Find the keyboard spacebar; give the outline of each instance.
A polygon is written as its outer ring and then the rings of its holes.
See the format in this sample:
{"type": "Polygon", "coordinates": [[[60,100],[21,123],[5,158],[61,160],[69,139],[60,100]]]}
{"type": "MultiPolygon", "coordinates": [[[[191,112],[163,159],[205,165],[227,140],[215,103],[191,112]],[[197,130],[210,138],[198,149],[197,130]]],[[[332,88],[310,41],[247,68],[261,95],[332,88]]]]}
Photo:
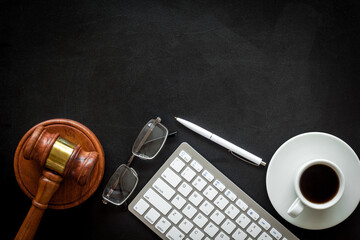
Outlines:
{"type": "Polygon", "coordinates": [[[167,202],[159,195],[153,190],[151,188],[144,194],[144,198],[149,201],[152,205],[165,215],[166,215],[171,208],[171,205],[167,202]]]}

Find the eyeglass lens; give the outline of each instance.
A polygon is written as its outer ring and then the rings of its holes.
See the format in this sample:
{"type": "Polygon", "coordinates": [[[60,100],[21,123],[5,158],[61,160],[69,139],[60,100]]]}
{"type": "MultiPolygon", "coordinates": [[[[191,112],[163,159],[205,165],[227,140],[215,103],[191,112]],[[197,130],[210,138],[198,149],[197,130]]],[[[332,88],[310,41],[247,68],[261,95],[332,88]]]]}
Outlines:
{"type": "Polygon", "coordinates": [[[155,157],[162,147],[165,141],[168,134],[168,130],[160,123],[155,123],[155,119],[148,122],[148,123],[142,130],[135,141],[135,142],[132,149],[133,154],[138,157],[145,159],[151,159],[155,157]],[[147,133],[149,135],[146,139],[146,140],[142,142],[147,133]],[[150,134],[149,134],[149,130],[151,131],[150,134]],[[139,145],[142,144],[142,146],[139,145]],[[150,129],[153,128],[152,130],[150,129]]]}
{"type": "Polygon", "coordinates": [[[137,173],[136,175],[135,171],[128,167],[124,164],[122,164],[115,172],[110,179],[104,190],[103,194],[103,198],[112,203],[117,205],[121,205],[128,198],[135,188],[137,184],[138,180],[137,173]]]}

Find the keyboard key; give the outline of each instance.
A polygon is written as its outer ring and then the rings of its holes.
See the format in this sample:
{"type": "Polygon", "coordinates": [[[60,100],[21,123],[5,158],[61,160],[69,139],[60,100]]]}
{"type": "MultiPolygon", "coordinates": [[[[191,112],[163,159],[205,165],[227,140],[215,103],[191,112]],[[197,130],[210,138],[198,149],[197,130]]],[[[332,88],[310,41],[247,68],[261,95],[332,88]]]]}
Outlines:
{"type": "Polygon", "coordinates": [[[224,196],[220,194],[214,202],[216,206],[218,206],[222,211],[225,207],[229,202],[224,196]]]}
{"type": "Polygon", "coordinates": [[[187,204],[183,210],[182,209],[182,213],[188,217],[190,219],[194,216],[197,211],[195,207],[194,208],[191,204],[187,204]]]}
{"type": "Polygon", "coordinates": [[[151,188],[144,194],[144,198],[148,201],[157,209],[163,214],[166,215],[172,207],[171,206],[171,205],[160,196],[152,189],[151,188]]]}
{"type": "Polygon", "coordinates": [[[245,228],[250,222],[251,221],[250,218],[249,218],[243,213],[236,219],[236,223],[240,225],[243,228],[245,228]]]}
{"type": "Polygon", "coordinates": [[[136,204],[134,207],[135,211],[136,211],[141,215],[148,209],[149,205],[147,202],[142,199],[140,199],[136,204]]]}
{"type": "Polygon", "coordinates": [[[194,223],[201,228],[205,225],[208,220],[203,214],[199,213],[193,220],[194,223]]]}
{"type": "Polygon", "coordinates": [[[200,230],[197,228],[196,228],[191,232],[190,237],[194,240],[200,240],[204,237],[204,233],[200,230]]]}
{"type": "Polygon", "coordinates": [[[163,217],[162,217],[155,226],[161,233],[164,233],[171,225],[171,224],[168,220],[163,217]]]}
{"type": "Polygon", "coordinates": [[[253,222],[252,224],[251,222],[251,224],[246,231],[253,237],[255,238],[261,231],[261,229],[258,225],[253,222]]]}
{"type": "Polygon", "coordinates": [[[251,217],[256,221],[259,217],[259,214],[255,212],[251,207],[247,212],[247,214],[251,217]]]}
{"type": "Polygon", "coordinates": [[[181,178],[169,168],[167,168],[161,175],[171,186],[175,188],[181,181],[181,178]]]}
{"type": "Polygon", "coordinates": [[[226,214],[232,219],[233,219],[237,216],[240,211],[239,209],[232,204],[230,204],[225,211],[226,214]]]}
{"type": "Polygon", "coordinates": [[[195,160],[193,160],[190,165],[198,172],[199,172],[204,168],[195,160]]]}
{"type": "Polygon", "coordinates": [[[243,231],[241,229],[237,228],[237,230],[233,233],[232,237],[236,240],[245,240],[247,236],[247,234],[243,231]]]}
{"type": "Polygon", "coordinates": [[[211,222],[205,227],[204,231],[212,238],[213,238],[216,233],[217,233],[219,229],[216,225],[211,222]]]}
{"type": "Polygon", "coordinates": [[[170,165],[176,172],[180,172],[185,165],[185,163],[183,161],[176,157],[170,165]]]}
{"type": "Polygon", "coordinates": [[[145,216],[145,219],[152,224],[160,217],[160,213],[158,212],[153,208],[151,208],[147,213],[145,216]]]}
{"type": "Polygon", "coordinates": [[[187,201],[178,194],[173,198],[173,200],[171,202],[176,208],[181,209],[184,205],[186,202],[187,201]]]}
{"type": "Polygon", "coordinates": [[[190,167],[186,167],[184,171],[181,174],[181,176],[187,180],[187,181],[191,181],[196,174],[190,167]]]}
{"type": "Polygon", "coordinates": [[[203,194],[211,201],[213,200],[216,195],[217,195],[218,191],[211,186],[210,185],[204,190],[203,194]]]}
{"type": "Polygon", "coordinates": [[[261,218],[258,223],[260,223],[258,224],[266,230],[268,230],[271,226],[267,221],[262,218],[261,218]]]}
{"type": "Polygon", "coordinates": [[[186,197],[187,197],[187,195],[191,192],[193,188],[185,182],[184,182],[179,186],[178,191],[186,197]]]}
{"type": "Polygon", "coordinates": [[[259,236],[258,240],[272,240],[272,238],[266,233],[264,232],[259,236]]]}
{"type": "Polygon", "coordinates": [[[214,186],[222,192],[225,188],[225,185],[218,180],[215,180],[213,184],[214,186]]]}
{"type": "Polygon", "coordinates": [[[199,209],[204,213],[206,214],[204,215],[209,215],[214,208],[214,206],[206,200],[205,200],[202,205],[201,205],[199,209]]]}
{"type": "Polygon", "coordinates": [[[215,239],[216,240],[230,240],[230,237],[225,234],[224,232],[220,232],[215,239]]]}
{"type": "Polygon", "coordinates": [[[166,235],[167,238],[171,240],[181,240],[186,236],[183,233],[174,226],[168,231],[168,233],[166,235]]]}
{"type": "Polygon", "coordinates": [[[246,210],[248,207],[248,205],[240,199],[239,198],[236,202],[236,204],[239,208],[240,207],[241,210],[246,211],[246,210]]]}
{"type": "Polygon", "coordinates": [[[155,189],[164,197],[168,200],[175,194],[175,191],[166,183],[160,178],[159,178],[154,182],[153,187],[155,189]]]}
{"type": "Polygon", "coordinates": [[[194,191],[190,196],[189,198],[188,198],[190,202],[194,204],[196,206],[198,206],[203,199],[204,199],[203,196],[198,193],[199,192],[194,191]]]}
{"type": "Polygon", "coordinates": [[[270,232],[270,234],[276,238],[278,240],[282,237],[282,235],[277,229],[273,228],[272,228],[270,232]]]}
{"type": "Polygon", "coordinates": [[[233,222],[228,219],[227,218],[221,226],[222,229],[228,234],[229,234],[234,230],[236,226],[233,222]]]}
{"type": "Polygon", "coordinates": [[[218,225],[224,220],[225,216],[223,213],[218,210],[215,210],[213,214],[211,215],[210,219],[212,220],[218,225]]]}
{"type": "Polygon", "coordinates": [[[205,170],[202,172],[202,176],[210,182],[214,179],[214,177],[209,171],[205,170]]]}
{"type": "Polygon", "coordinates": [[[170,220],[175,224],[176,224],[182,219],[183,215],[176,210],[174,208],[173,210],[168,216],[169,220],[170,220]]]}
{"type": "Polygon", "coordinates": [[[184,218],[184,220],[180,223],[179,228],[187,234],[192,228],[194,226],[191,221],[187,220],[189,219],[184,218]]]}
{"type": "Polygon", "coordinates": [[[228,189],[225,191],[225,196],[227,197],[232,201],[234,201],[237,197],[235,194],[228,189]]]}
{"type": "Polygon", "coordinates": [[[179,155],[180,157],[187,162],[189,162],[191,160],[191,156],[189,154],[183,150],[179,153],[179,155]]]}
{"type": "Polygon", "coordinates": [[[200,191],[202,191],[202,190],[207,184],[207,183],[202,177],[198,176],[197,176],[195,180],[192,183],[193,186],[200,191]]]}

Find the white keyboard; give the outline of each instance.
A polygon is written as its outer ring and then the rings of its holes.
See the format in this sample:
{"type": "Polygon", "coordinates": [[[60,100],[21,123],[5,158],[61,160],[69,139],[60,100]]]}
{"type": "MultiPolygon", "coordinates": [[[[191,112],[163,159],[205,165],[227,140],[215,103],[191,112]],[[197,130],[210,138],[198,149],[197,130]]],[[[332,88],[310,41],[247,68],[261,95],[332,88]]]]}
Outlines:
{"type": "Polygon", "coordinates": [[[231,181],[190,146],[186,143],[182,143],[128,206],[129,210],[159,236],[164,239],[177,240],[187,239],[200,240],[227,240],[231,239],[240,240],[256,239],[261,240],[289,240],[298,238],[294,235],[231,181]]]}

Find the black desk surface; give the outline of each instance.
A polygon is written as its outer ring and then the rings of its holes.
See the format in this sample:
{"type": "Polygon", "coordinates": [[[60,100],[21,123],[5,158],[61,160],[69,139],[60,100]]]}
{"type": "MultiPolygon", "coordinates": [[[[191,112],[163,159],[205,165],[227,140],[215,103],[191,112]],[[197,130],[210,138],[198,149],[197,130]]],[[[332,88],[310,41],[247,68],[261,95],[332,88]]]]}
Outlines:
{"type": "Polygon", "coordinates": [[[177,136],[168,140],[160,154],[150,162],[135,160],[133,165],[140,177],[136,194],[182,141],[188,142],[219,169],[301,239],[360,239],[360,211],[359,206],[348,219],[333,228],[319,231],[306,230],[293,226],[280,217],[271,204],[266,191],[265,180],[267,168],[252,166],[234,158],[224,149],[181,126],[172,117],[178,116],[192,121],[260,156],[268,163],[281,143],[298,134],[311,131],[327,132],[341,138],[351,146],[355,152],[360,152],[360,120],[358,91],[360,43],[359,1],[251,1],[247,3],[240,1],[126,1],[46,1],[42,3],[31,1],[2,1],[0,9],[0,86],[1,178],[2,202],[5,225],[0,238],[13,239],[31,204],[16,182],[13,169],[13,157],[17,144],[29,128],[42,121],[54,118],[69,118],[83,123],[97,135],[105,151],[106,163],[104,178],[95,194],[81,205],[67,210],[46,210],[37,233],[36,239],[158,239],[155,234],[128,212],[122,212],[119,208],[101,204],[101,191],[116,167],[128,159],[132,144],[140,129],[149,119],[160,116],[170,131],[178,131],[177,136]]]}

